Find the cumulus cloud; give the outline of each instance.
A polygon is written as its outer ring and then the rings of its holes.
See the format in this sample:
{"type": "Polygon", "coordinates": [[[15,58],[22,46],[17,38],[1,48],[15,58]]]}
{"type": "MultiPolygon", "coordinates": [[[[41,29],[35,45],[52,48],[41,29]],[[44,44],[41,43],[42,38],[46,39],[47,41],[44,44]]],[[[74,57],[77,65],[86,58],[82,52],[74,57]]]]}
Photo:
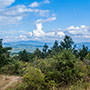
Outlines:
{"type": "MultiPolygon", "coordinates": [[[[65,29],[58,28],[58,29],[51,30],[50,32],[45,32],[43,29],[43,24],[41,23],[35,23],[35,28],[32,32],[28,32],[24,30],[25,31],[20,31],[20,34],[18,31],[19,35],[18,33],[19,36],[18,37],[14,37],[14,38],[11,36],[5,36],[4,39],[8,41],[10,41],[10,39],[15,40],[36,40],[47,41],[62,40],[62,38],[66,35],[68,35],[72,37],[75,42],[80,41],[78,42],[82,41],[80,42],[85,41],[86,41],[90,40],[90,27],[89,27],[85,25],[77,26],[75,27],[74,25],[72,29],[71,26],[65,29]]],[[[4,31],[2,33],[0,30],[1,35],[3,33],[6,35],[4,31]]]]}
{"type": "Polygon", "coordinates": [[[54,39],[52,40],[59,39],[65,36],[65,33],[60,29],[54,30],[56,31],[44,32],[43,29],[43,23],[55,21],[56,19],[56,17],[55,16],[45,19],[39,19],[35,22],[36,28],[37,29],[33,30],[32,35],[34,37],[39,39],[37,40],[50,40],[50,38],[54,39]]]}
{"type": "Polygon", "coordinates": [[[50,36],[54,36],[55,32],[52,32],[46,33],[42,30],[43,26],[42,24],[46,22],[51,22],[57,19],[55,18],[57,17],[49,17],[51,18],[43,19],[39,19],[35,22],[36,28],[37,29],[33,30],[33,35],[37,37],[41,37],[50,36]]]}
{"type": "Polygon", "coordinates": [[[65,30],[67,34],[68,34],[76,40],[74,41],[80,41],[78,40],[82,41],[86,41],[85,42],[89,40],[90,38],[90,27],[89,27],[85,25],[80,25],[82,26],[76,26],[78,27],[72,26],[69,27],[65,30]],[[77,38],[78,38],[78,39],[77,40],[77,38]]]}
{"type": "Polygon", "coordinates": [[[45,33],[42,29],[42,23],[38,23],[40,24],[36,24],[36,28],[37,29],[33,30],[33,35],[36,37],[44,37],[45,35],[45,33]]]}
{"type": "Polygon", "coordinates": [[[68,32],[71,34],[75,35],[76,33],[76,35],[79,34],[87,34],[89,29],[87,26],[83,25],[79,26],[81,27],[76,26],[75,28],[75,26],[71,26],[67,28],[68,32]]]}

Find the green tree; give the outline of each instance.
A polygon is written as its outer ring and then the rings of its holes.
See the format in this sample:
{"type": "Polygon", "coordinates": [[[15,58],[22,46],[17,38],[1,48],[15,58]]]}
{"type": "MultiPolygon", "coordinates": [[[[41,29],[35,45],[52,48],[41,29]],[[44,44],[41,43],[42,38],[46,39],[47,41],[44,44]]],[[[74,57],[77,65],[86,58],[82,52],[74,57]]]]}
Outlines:
{"type": "Polygon", "coordinates": [[[10,50],[13,48],[9,47],[3,47],[2,43],[2,39],[0,39],[0,67],[4,66],[6,63],[7,65],[10,60],[9,58],[10,52],[10,50]]]}
{"type": "Polygon", "coordinates": [[[40,58],[41,58],[41,52],[37,47],[36,50],[34,52],[34,56],[40,58]]]}
{"type": "Polygon", "coordinates": [[[40,57],[44,58],[47,57],[48,51],[47,53],[48,49],[48,46],[45,42],[45,46],[44,44],[42,51],[42,56],[40,57]]]}
{"type": "Polygon", "coordinates": [[[56,39],[53,46],[53,50],[54,48],[57,52],[58,46],[59,48],[58,42],[56,39]]]}
{"type": "Polygon", "coordinates": [[[55,54],[59,52],[60,51],[57,39],[54,43],[54,44],[51,50],[52,50],[52,54],[55,54]]]}
{"type": "Polygon", "coordinates": [[[45,42],[45,45],[43,47],[43,52],[46,53],[48,49],[48,46],[45,42]]]}
{"type": "Polygon", "coordinates": [[[74,43],[71,37],[66,35],[64,39],[60,44],[60,49],[72,49],[72,46],[74,43]]]}
{"type": "Polygon", "coordinates": [[[79,54],[80,60],[83,60],[86,56],[88,53],[88,47],[84,45],[83,44],[82,49],[79,50],[79,54]]]}
{"type": "Polygon", "coordinates": [[[25,61],[25,62],[29,61],[29,54],[28,53],[25,49],[19,53],[19,56],[20,60],[25,61]]]}

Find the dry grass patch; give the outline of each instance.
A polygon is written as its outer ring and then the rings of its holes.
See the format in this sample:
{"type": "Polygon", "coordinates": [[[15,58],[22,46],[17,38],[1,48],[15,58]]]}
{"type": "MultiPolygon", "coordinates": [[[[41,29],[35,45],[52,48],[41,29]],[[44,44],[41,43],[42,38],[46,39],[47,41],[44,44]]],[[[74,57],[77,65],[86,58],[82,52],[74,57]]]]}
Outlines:
{"type": "Polygon", "coordinates": [[[0,90],[5,90],[9,87],[13,86],[15,82],[15,85],[18,84],[21,79],[21,77],[15,76],[2,75],[0,75],[0,90]]]}
{"type": "Polygon", "coordinates": [[[0,88],[1,88],[5,86],[10,82],[10,78],[9,77],[4,75],[0,75],[0,88]]]}

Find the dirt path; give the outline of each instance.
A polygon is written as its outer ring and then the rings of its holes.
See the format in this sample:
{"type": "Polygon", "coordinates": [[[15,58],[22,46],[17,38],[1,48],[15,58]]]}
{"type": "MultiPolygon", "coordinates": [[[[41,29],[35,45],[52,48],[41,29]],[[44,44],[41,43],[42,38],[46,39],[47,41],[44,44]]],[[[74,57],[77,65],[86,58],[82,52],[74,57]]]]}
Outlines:
{"type": "Polygon", "coordinates": [[[0,80],[1,85],[2,83],[0,90],[4,90],[11,86],[13,83],[18,83],[20,81],[21,77],[15,76],[10,76],[0,75],[1,78],[2,76],[2,80],[0,80]],[[7,82],[7,83],[6,84],[6,82],[7,82]]]}

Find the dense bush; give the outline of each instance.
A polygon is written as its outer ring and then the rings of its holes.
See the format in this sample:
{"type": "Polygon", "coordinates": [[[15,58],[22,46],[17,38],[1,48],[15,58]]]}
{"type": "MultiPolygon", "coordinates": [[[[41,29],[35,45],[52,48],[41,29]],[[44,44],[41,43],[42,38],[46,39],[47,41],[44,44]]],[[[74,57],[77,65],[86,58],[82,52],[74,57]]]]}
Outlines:
{"type": "Polygon", "coordinates": [[[66,50],[62,51],[62,53],[59,53],[56,57],[55,55],[55,60],[58,60],[58,62],[56,66],[57,66],[57,70],[59,73],[59,78],[57,79],[60,84],[61,82],[65,84],[69,84],[72,83],[72,84],[79,80],[80,80],[85,76],[87,71],[86,67],[87,66],[82,64],[84,63],[82,63],[78,60],[77,60],[70,50],[66,50]]]}
{"type": "Polygon", "coordinates": [[[26,69],[27,69],[29,64],[23,62],[18,60],[13,60],[12,62],[7,65],[4,65],[2,68],[1,66],[0,73],[8,74],[17,75],[24,75],[26,71],[26,69]]]}
{"type": "Polygon", "coordinates": [[[26,73],[23,78],[23,82],[21,86],[20,85],[19,89],[28,90],[53,90],[53,89],[55,86],[55,82],[53,80],[49,81],[46,82],[45,80],[45,76],[41,71],[41,70],[36,68],[30,67],[28,71],[27,69],[27,73],[26,73]],[[22,87],[22,85],[23,85],[23,86],[22,87]],[[26,87],[23,87],[24,86],[26,87]]]}

